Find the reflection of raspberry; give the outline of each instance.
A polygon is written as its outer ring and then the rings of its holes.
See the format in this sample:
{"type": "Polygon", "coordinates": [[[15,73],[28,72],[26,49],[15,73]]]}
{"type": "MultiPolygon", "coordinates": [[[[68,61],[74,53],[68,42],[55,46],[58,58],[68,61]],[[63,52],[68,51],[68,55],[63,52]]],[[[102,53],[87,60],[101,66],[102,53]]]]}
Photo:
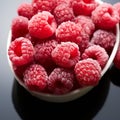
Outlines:
{"type": "Polygon", "coordinates": [[[91,46],[86,49],[85,50],[83,54],[82,55],[83,60],[84,59],[91,58],[97,60],[101,67],[103,68],[107,62],[109,57],[107,53],[104,48],[103,48],[98,45],[93,45],[91,46]]]}
{"type": "Polygon", "coordinates": [[[37,91],[43,91],[45,88],[47,84],[48,77],[46,72],[44,68],[40,65],[36,64],[33,64],[31,65],[25,70],[24,75],[24,80],[25,84],[30,90],[37,91]]]}
{"type": "Polygon", "coordinates": [[[9,57],[11,61],[14,65],[19,66],[26,64],[32,61],[33,60],[34,50],[33,46],[30,40],[27,39],[23,37],[19,37],[21,38],[17,38],[13,41],[12,42],[9,47],[8,52],[9,57]]]}
{"type": "Polygon", "coordinates": [[[118,48],[118,49],[113,62],[115,63],[113,64],[117,67],[116,68],[120,69],[120,44],[118,48]]]}
{"type": "Polygon", "coordinates": [[[48,67],[52,67],[50,66],[54,63],[53,62],[51,55],[52,50],[57,46],[57,41],[53,40],[50,40],[43,43],[39,44],[37,44],[35,46],[35,60],[37,61],[44,66],[48,67]]]}
{"type": "Polygon", "coordinates": [[[105,49],[109,54],[111,53],[112,49],[114,46],[116,39],[115,33],[114,35],[112,32],[111,32],[99,29],[100,30],[95,31],[91,40],[91,43],[93,43],[97,45],[99,45],[105,49]]]}
{"type": "Polygon", "coordinates": [[[26,17],[20,16],[15,17],[12,21],[11,30],[12,28],[12,35],[14,39],[18,37],[24,37],[24,35],[28,33],[28,19],[26,17]]]}
{"type": "Polygon", "coordinates": [[[34,14],[33,9],[31,4],[29,3],[24,3],[20,4],[20,5],[17,10],[19,16],[23,16],[28,18],[29,20],[34,14]]]}
{"type": "Polygon", "coordinates": [[[57,26],[56,23],[56,22],[53,15],[50,13],[46,11],[42,11],[44,12],[41,12],[33,16],[30,20],[28,24],[28,27],[30,35],[35,37],[41,39],[47,38],[53,35],[55,31],[57,26]]]}
{"type": "Polygon", "coordinates": [[[91,15],[91,13],[98,5],[98,3],[94,0],[71,0],[72,2],[71,1],[73,9],[73,10],[76,16],[77,15],[91,15]]]}
{"type": "Polygon", "coordinates": [[[80,16],[75,17],[74,22],[78,25],[80,25],[85,32],[86,34],[90,35],[94,32],[95,28],[95,26],[91,18],[88,16],[78,15],[80,16]]]}
{"type": "Polygon", "coordinates": [[[61,4],[57,6],[54,10],[54,15],[56,19],[56,20],[59,24],[66,21],[71,20],[75,17],[74,16],[72,8],[71,8],[66,4],[61,4]]]}
{"type": "Polygon", "coordinates": [[[115,26],[119,21],[119,17],[118,13],[112,5],[108,3],[105,3],[100,5],[92,12],[92,16],[91,17],[96,26],[97,27],[103,29],[112,29],[114,26],[115,28],[115,26]]]}
{"type": "Polygon", "coordinates": [[[101,76],[101,68],[98,62],[97,61],[90,58],[83,60],[80,61],[76,64],[74,69],[75,73],[77,79],[79,84],[81,85],[79,86],[94,86],[98,84],[101,76]]]}
{"type": "Polygon", "coordinates": [[[36,13],[42,11],[47,11],[52,12],[55,7],[57,3],[56,4],[56,0],[32,0],[32,4],[34,12],[36,13]]]}
{"type": "Polygon", "coordinates": [[[62,43],[57,45],[55,49],[53,50],[51,54],[53,59],[56,63],[57,64],[61,66],[61,67],[70,68],[74,66],[79,60],[80,58],[80,54],[78,45],[74,43],[70,42],[62,42],[62,43]]]}
{"type": "Polygon", "coordinates": [[[69,92],[73,88],[74,76],[73,72],[72,72],[69,70],[68,70],[61,68],[55,68],[49,76],[48,84],[48,88],[52,93],[57,94],[64,94],[69,92]]]}

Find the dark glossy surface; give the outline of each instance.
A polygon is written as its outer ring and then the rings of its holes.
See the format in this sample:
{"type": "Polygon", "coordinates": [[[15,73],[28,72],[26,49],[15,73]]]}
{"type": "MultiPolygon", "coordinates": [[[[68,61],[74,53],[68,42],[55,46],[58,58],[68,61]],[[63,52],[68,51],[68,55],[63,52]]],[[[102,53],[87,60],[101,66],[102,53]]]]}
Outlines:
{"type": "MultiPolygon", "coordinates": [[[[9,31],[12,18],[16,16],[17,15],[16,10],[19,4],[26,1],[24,0],[4,0],[0,5],[0,120],[34,120],[46,118],[52,119],[56,118],[55,115],[57,115],[57,118],[61,118],[61,119],[65,117],[68,119],[69,118],[74,117],[74,119],[88,120],[120,120],[120,70],[118,70],[114,67],[111,68],[105,75],[100,82],[100,84],[86,95],[83,97],[74,101],[66,103],[50,103],[39,100],[38,99],[33,97],[24,89],[16,82],[8,64],[6,53],[6,49],[8,32],[9,31]]],[[[108,0],[105,2],[115,3],[120,0],[108,0]]],[[[26,0],[27,3],[29,1],[27,0],[26,0]]]]}

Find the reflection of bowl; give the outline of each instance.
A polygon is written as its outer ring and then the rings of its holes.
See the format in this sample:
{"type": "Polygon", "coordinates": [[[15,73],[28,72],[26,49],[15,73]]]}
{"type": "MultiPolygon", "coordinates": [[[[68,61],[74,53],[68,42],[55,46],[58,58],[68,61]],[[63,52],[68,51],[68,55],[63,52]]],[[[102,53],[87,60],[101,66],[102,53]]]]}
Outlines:
{"type": "Polygon", "coordinates": [[[29,94],[29,92],[28,92],[16,82],[16,79],[14,82],[12,92],[12,98],[14,106],[17,112],[23,120],[28,120],[39,119],[43,117],[45,119],[47,119],[48,116],[46,114],[50,113],[49,116],[49,118],[53,119],[53,120],[57,118],[53,116],[57,115],[60,119],[66,118],[68,119],[72,117],[77,118],[84,120],[91,120],[100,110],[103,106],[107,97],[109,90],[110,83],[109,78],[109,71],[108,71],[101,80],[99,84],[99,85],[92,89],[89,93],[82,97],[73,101],[65,103],[53,103],[44,101],[37,99],[29,94]]]}
{"type": "MultiPolygon", "coordinates": [[[[8,57],[8,59],[9,63],[12,70],[16,79],[21,86],[22,86],[34,96],[35,96],[43,100],[49,101],[52,102],[65,102],[69,101],[74,100],[84,95],[90,91],[92,88],[93,90],[93,86],[85,87],[78,89],[75,90],[66,94],[62,95],[54,95],[46,93],[43,93],[31,91],[23,84],[24,83],[20,81],[22,80],[18,80],[20,79],[15,75],[15,73],[12,68],[12,65],[9,59],[8,57]]],[[[110,67],[112,63],[118,48],[119,42],[119,26],[117,23],[116,29],[117,33],[116,31],[116,41],[114,47],[107,63],[103,69],[101,75],[102,78],[103,76],[109,68],[110,67]]],[[[11,41],[11,33],[10,31],[8,38],[7,45],[7,50],[9,46],[11,41]]]]}

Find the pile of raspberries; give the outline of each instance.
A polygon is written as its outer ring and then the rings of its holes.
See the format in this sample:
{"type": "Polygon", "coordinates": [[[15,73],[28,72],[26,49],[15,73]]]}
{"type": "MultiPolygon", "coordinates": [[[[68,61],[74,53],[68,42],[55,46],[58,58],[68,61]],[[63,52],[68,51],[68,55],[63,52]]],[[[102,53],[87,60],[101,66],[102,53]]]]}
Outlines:
{"type": "MultiPolygon", "coordinates": [[[[105,66],[108,60],[113,48],[116,41],[116,26],[120,21],[120,2],[113,5],[109,3],[101,3],[94,0],[32,0],[31,3],[22,3],[17,9],[17,16],[12,20],[11,29],[11,39],[10,44],[8,50],[8,55],[11,62],[14,72],[19,79],[29,90],[39,92],[52,94],[59,95],[66,94],[74,90],[85,87],[90,86],[97,86],[101,78],[101,72],[105,66]]],[[[120,48],[115,57],[114,64],[120,69],[120,48]]]]}

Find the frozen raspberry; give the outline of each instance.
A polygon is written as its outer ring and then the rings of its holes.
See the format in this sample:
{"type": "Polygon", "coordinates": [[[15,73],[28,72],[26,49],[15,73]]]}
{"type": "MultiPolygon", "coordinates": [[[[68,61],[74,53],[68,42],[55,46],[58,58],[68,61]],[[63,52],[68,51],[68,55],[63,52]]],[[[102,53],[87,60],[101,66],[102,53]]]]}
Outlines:
{"type": "Polygon", "coordinates": [[[53,15],[50,13],[46,11],[42,11],[44,12],[40,12],[32,17],[29,22],[28,25],[28,27],[30,35],[35,37],[41,39],[47,38],[53,35],[55,32],[57,25],[53,15]]]}
{"type": "Polygon", "coordinates": [[[61,4],[66,4],[70,5],[71,0],[56,0],[57,4],[57,6],[61,4]]]}
{"type": "Polygon", "coordinates": [[[119,21],[119,17],[118,13],[112,5],[108,3],[105,3],[100,5],[92,12],[92,16],[91,17],[97,28],[106,29],[112,29],[114,26],[115,28],[115,26],[119,21]]]}
{"type": "Polygon", "coordinates": [[[62,23],[61,23],[56,30],[56,37],[58,41],[63,42],[67,42],[69,41],[74,42],[79,45],[81,53],[83,50],[84,52],[84,50],[87,46],[89,39],[88,33],[87,35],[83,30],[81,26],[79,26],[73,22],[69,21],[67,21],[62,23]]]}
{"type": "Polygon", "coordinates": [[[97,61],[90,58],[83,60],[80,61],[76,64],[74,69],[77,80],[79,84],[79,85],[84,87],[85,86],[96,86],[98,84],[101,77],[101,68],[98,62],[97,61]]]}
{"type": "Polygon", "coordinates": [[[120,44],[117,51],[117,52],[115,56],[114,61],[113,61],[116,68],[120,69],[120,44]]]}
{"type": "Polygon", "coordinates": [[[34,64],[30,65],[25,71],[24,74],[24,82],[25,84],[30,90],[35,91],[44,91],[44,90],[46,87],[48,79],[48,76],[45,69],[40,65],[38,64],[34,64]]]}
{"type": "Polygon", "coordinates": [[[73,72],[72,72],[69,70],[62,68],[55,68],[49,76],[48,83],[48,89],[54,94],[60,95],[61,94],[65,94],[71,91],[73,87],[74,83],[74,76],[73,72]]]}
{"type": "Polygon", "coordinates": [[[78,15],[80,16],[75,17],[75,19],[73,21],[78,25],[80,25],[85,32],[86,34],[91,35],[92,35],[95,29],[95,25],[90,17],[88,16],[78,15]]]}
{"type": "Polygon", "coordinates": [[[114,33],[104,30],[99,29],[95,31],[91,40],[91,43],[98,45],[99,45],[104,48],[107,52],[109,54],[110,54],[114,46],[116,39],[116,37],[114,33]]]}
{"type": "Polygon", "coordinates": [[[34,48],[30,40],[27,39],[23,37],[18,37],[20,38],[17,38],[13,41],[11,43],[8,50],[8,54],[11,61],[14,65],[19,66],[26,64],[27,64],[33,60],[34,50],[34,48]]]}
{"type": "Polygon", "coordinates": [[[98,45],[93,45],[91,46],[86,49],[85,50],[83,54],[82,55],[83,60],[84,59],[91,58],[98,61],[98,62],[102,68],[106,65],[107,62],[109,57],[107,53],[104,48],[103,48],[98,45]]]}
{"type": "Polygon", "coordinates": [[[32,0],[32,3],[33,9],[35,13],[43,11],[47,11],[52,12],[54,8],[55,8],[57,3],[56,4],[56,0],[32,0]]]}
{"type": "Polygon", "coordinates": [[[56,47],[58,43],[56,43],[58,42],[54,40],[50,40],[43,43],[39,44],[36,44],[34,48],[35,48],[35,60],[39,62],[37,63],[39,63],[46,67],[51,67],[52,64],[53,66],[53,61],[51,55],[52,50],[56,47]]]}
{"type": "Polygon", "coordinates": [[[80,58],[80,54],[78,45],[74,43],[70,42],[62,42],[62,43],[57,45],[55,49],[53,50],[51,54],[53,59],[56,63],[57,64],[61,66],[61,67],[70,68],[74,66],[79,60],[80,58]]]}
{"type": "Polygon", "coordinates": [[[77,15],[85,15],[90,16],[92,11],[98,6],[98,3],[94,0],[71,0],[71,5],[72,3],[73,10],[76,16],[77,15]]]}
{"type": "Polygon", "coordinates": [[[18,15],[21,16],[27,17],[29,19],[34,15],[33,8],[31,4],[29,3],[23,3],[21,4],[20,4],[17,10],[18,15]]]}
{"type": "Polygon", "coordinates": [[[113,7],[115,8],[119,15],[119,23],[120,21],[120,2],[118,2],[114,4],[113,7]]]}
{"type": "Polygon", "coordinates": [[[24,37],[24,35],[28,33],[28,18],[22,16],[19,16],[15,17],[12,21],[11,28],[12,32],[12,36],[14,39],[18,37],[24,37]]]}
{"type": "Polygon", "coordinates": [[[59,24],[66,21],[71,20],[74,18],[74,14],[72,8],[71,8],[66,4],[61,4],[57,6],[54,10],[54,15],[57,22],[59,24]]]}

